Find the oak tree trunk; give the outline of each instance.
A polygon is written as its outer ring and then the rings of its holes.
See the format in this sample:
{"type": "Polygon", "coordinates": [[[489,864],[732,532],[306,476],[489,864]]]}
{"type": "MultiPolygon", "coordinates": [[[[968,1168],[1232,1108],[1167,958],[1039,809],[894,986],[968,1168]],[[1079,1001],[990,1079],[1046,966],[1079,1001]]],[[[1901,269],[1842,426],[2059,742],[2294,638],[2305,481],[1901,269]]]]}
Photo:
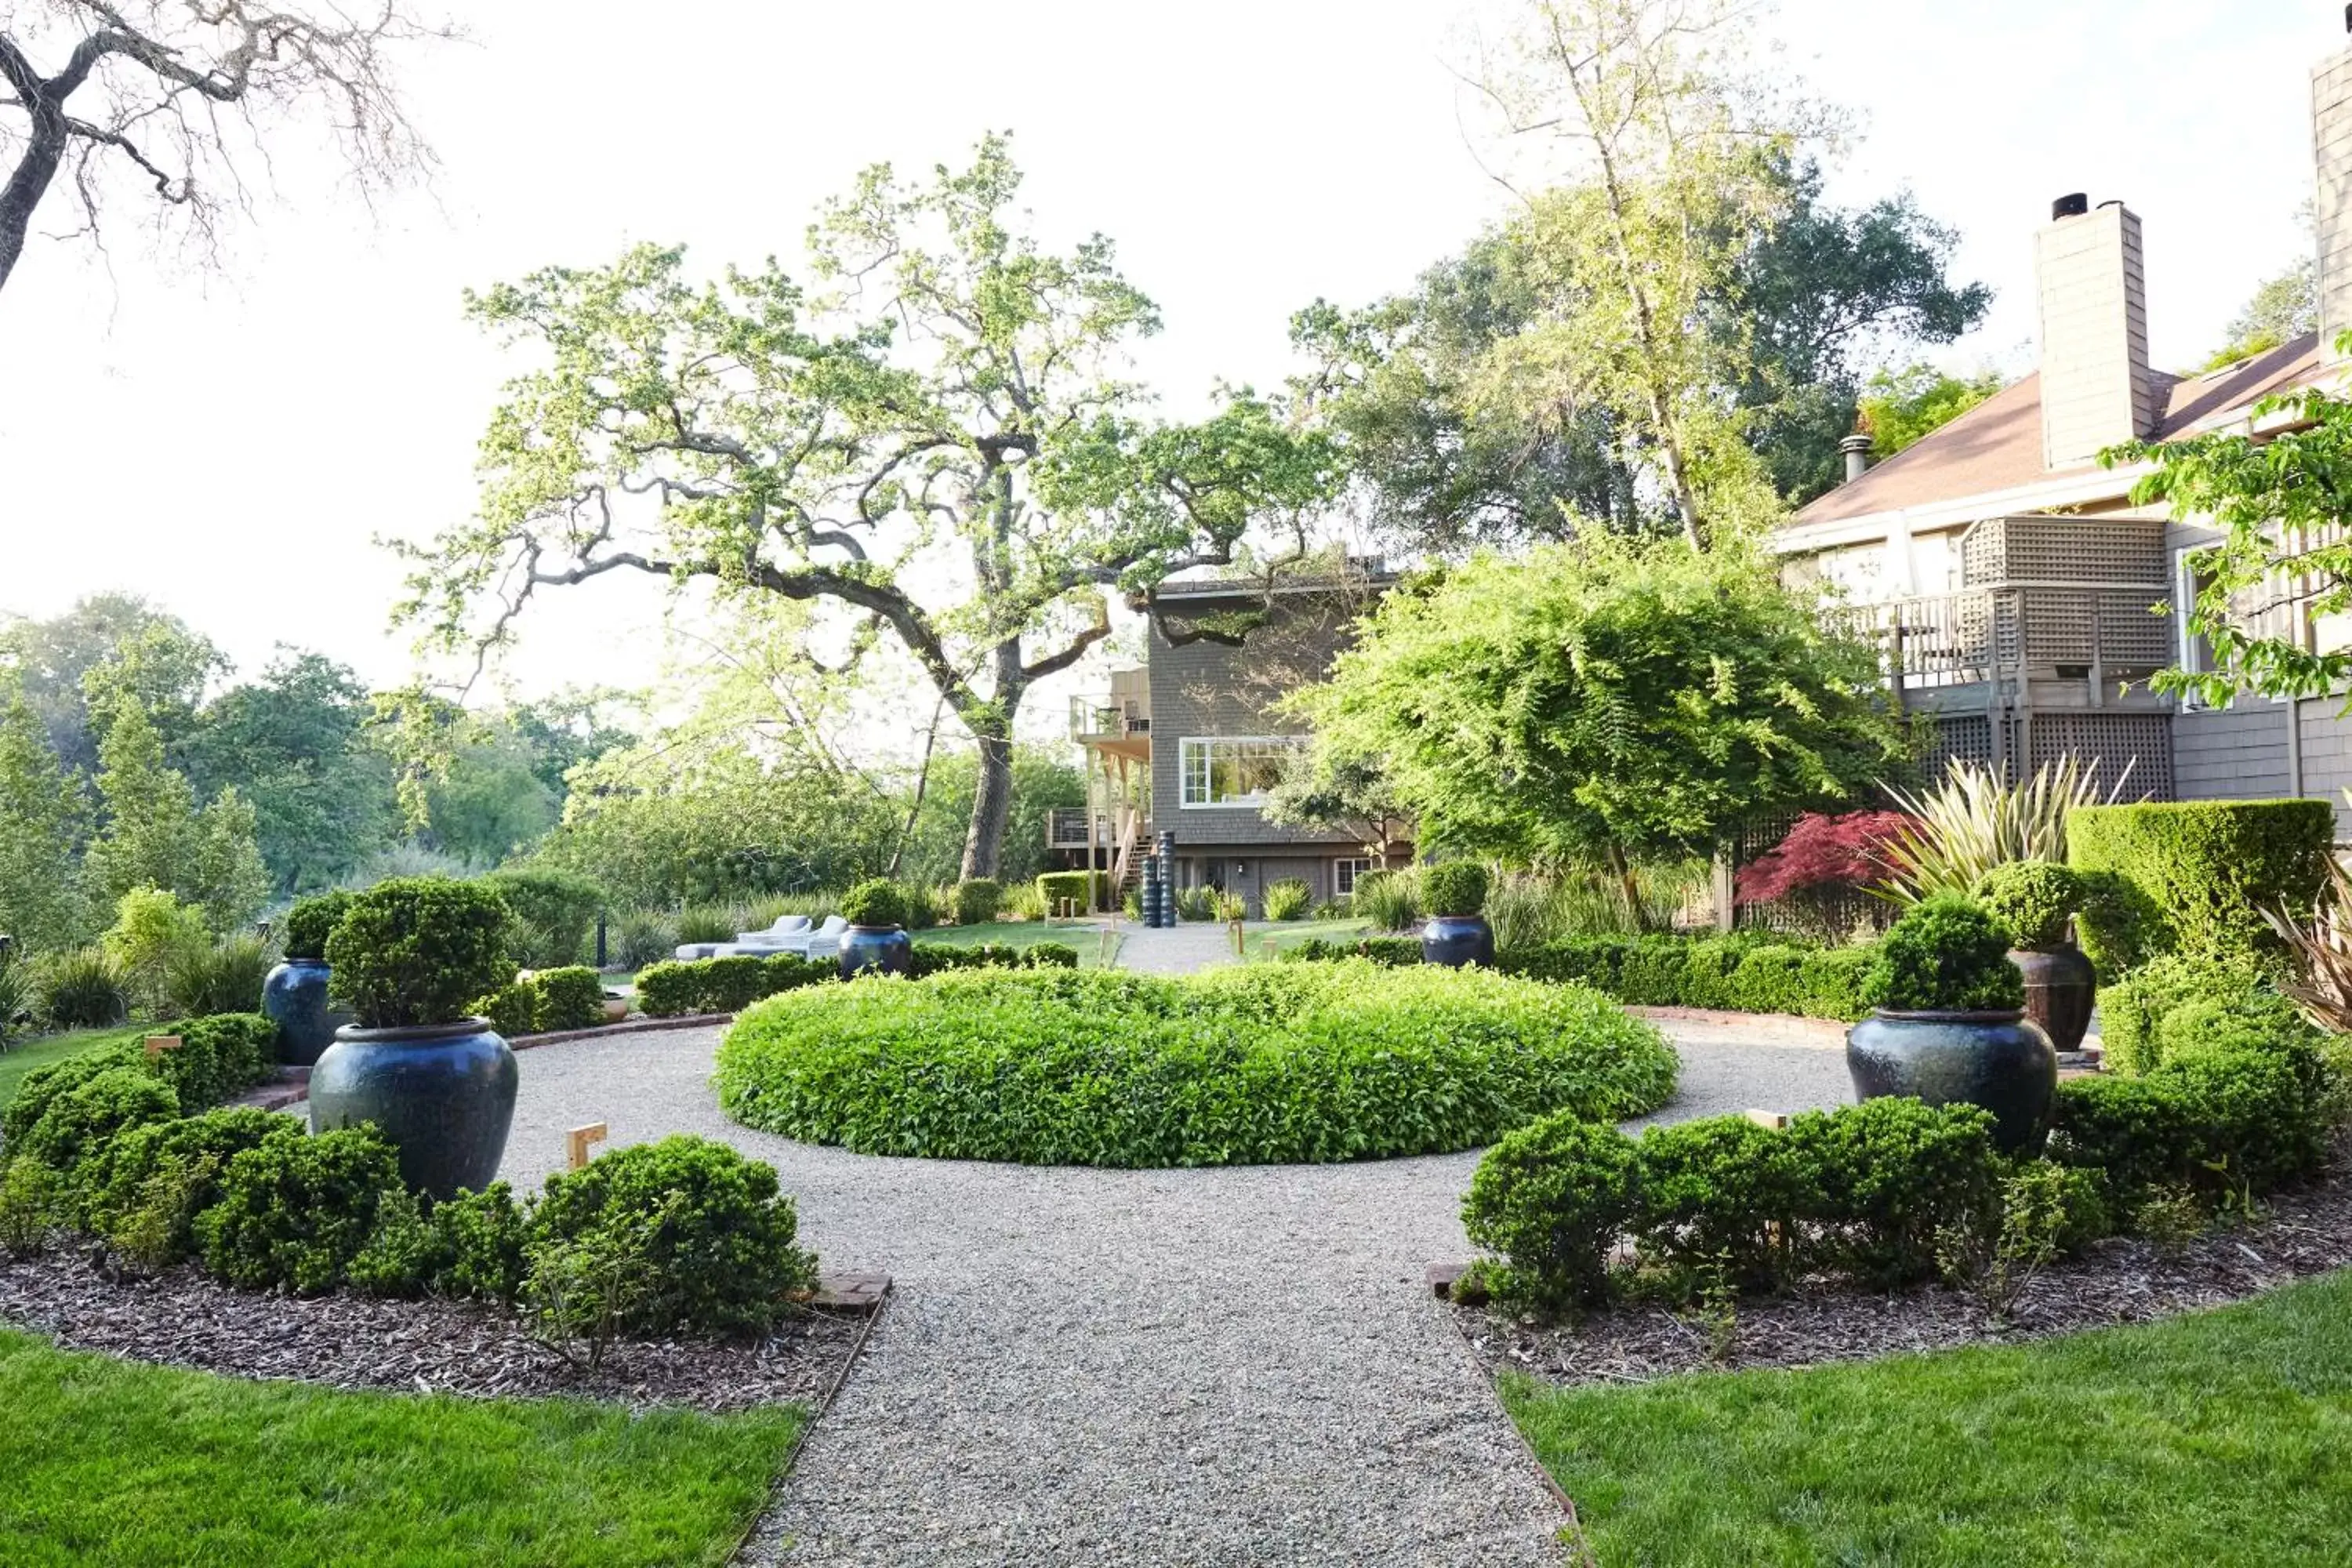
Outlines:
{"type": "Polygon", "coordinates": [[[1003,732],[978,734],[978,774],[972,810],[961,865],[961,879],[996,878],[1002,859],[1002,847],[1011,813],[1013,780],[1012,762],[1013,746],[1009,720],[1003,732]]]}

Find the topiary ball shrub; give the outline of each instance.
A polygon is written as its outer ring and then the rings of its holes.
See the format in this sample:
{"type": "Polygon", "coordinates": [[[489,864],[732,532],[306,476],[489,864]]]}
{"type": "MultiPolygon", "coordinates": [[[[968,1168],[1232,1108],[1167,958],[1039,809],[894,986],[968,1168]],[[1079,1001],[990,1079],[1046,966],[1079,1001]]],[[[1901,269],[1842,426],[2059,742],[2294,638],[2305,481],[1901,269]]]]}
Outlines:
{"type": "Polygon", "coordinates": [[[373,1232],[379,1203],[386,1192],[404,1192],[394,1151],[372,1127],[355,1127],[262,1144],[235,1155],[228,1163],[219,1200],[198,1216],[194,1229],[208,1272],[228,1283],[251,1289],[285,1286],[301,1293],[318,1293],[338,1285],[373,1232]]]}
{"type": "Polygon", "coordinates": [[[2068,868],[2044,861],[2005,862],[1980,877],[1973,890],[1973,898],[2011,933],[2011,946],[2023,951],[2049,952],[2065,946],[2069,923],[2084,902],[2082,878],[2068,868]]]}
{"type": "Polygon", "coordinates": [[[350,907],[355,895],[339,889],[295,901],[283,921],[283,955],[289,960],[324,962],[328,940],[350,907]]]}
{"type": "Polygon", "coordinates": [[[515,919],[514,957],[524,965],[544,969],[577,964],[583,957],[595,921],[608,901],[602,885],[578,873],[539,868],[520,868],[495,872],[484,879],[504,901],[515,919]]]}
{"type": "Polygon", "coordinates": [[[349,1001],[362,1027],[400,1029],[462,1021],[472,1000],[507,985],[514,977],[510,912],[496,890],[483,883],[429,877],[389,879],[357,896],[330,937],[326,949],[338,992],[349,1001]]]}
{"type": "Polygon", "coordinates": [[[494,1032],[509,1039],[535,1033],[539,1002],[537,991],[530,982],[519,979],[495,992],[473,1001],[467,1011],[483,1019],[494,1032]]]}
{"type": "Polygon", "coordinates": [[[1787,1133],[1811,1205],[1798,1217],[1817,1226],[1818,1262],[1873,1283],[1896,1286],[1934,1277],[1938,1233],[1947,1226],[1979,1225],[1996,1196],[2004,1163],[1993,1142],[1994,1118],[1971,1104],[1931,1106],[1914,1099],[1887,1096],[1829,1112],[1806,1112],[1791,1118],[1787,1133]]]}
{"type": "Polygon", "coordinates": [[[1484,910],[1491,883],[1486,868],[1475,861],[1455,860],[1427,867],[1421,874],[1422,904],[1433,915],[1460,918],[1477,917],[1484,910]]]}
{"type": "Polygon", "coordinates": [[[717,1080],[725,1110],[741,1122],[788,1136],[874,1153],[1130,1167],[1332,1161],[1449,1151],[1479,1145],[1551,1110],[1612,1120],[1652,1110],[1672,1094],[1676,1059],[1659,1034],[1587,990],[1426,967],[1386,970],[1360,961],[1328,964],[1255,964],[1174,978],[1102,971],[975,969],[898,983],[817,987],[770,999],[739,1018],[721,1047],[717,1080]]]}
{"type": "Polygon", "coordinates": [[[1797,1141],[1742,1116],[1723,1116],[1647,1129],[1635,1145],[1642,1207],[1634,1234],[1643,1259],[1677,1275],[1682,1294],[1690,1294],[1696,1281],[1718,1271],[1742,1290],[1769,1291],[1798,1275],[1801,1255],[1796,1215],[1818,1207],[1811,1169],[1797,1141]]]}
{"type": "Polygon", "coordinates": [[[845,921],[855,926],[888,928],[904,926],[908,916],[908,903],[904,893],[895,883],[884,879],[872,879],[854,886],[842,900],[841,912],[845,921]]]}
{"type": "Polygon", "coordinates": [[[1602,1300],[1611,1293],[1610,1251],[1637,1208],[1638,1158],[1634,1142],[1607,1122],[1590,1121],[1571,1111],[1551,1115],[1504,1136],[1483,1156],[1462,1208],[1465,1229],[1474,1245],[1508,1259],[1511,1278],[1499,1283],[1502,1293],[1555,1310],[1602,1300]]]}
{"type": "Polygon", "coordinates": [[[1978,903],[1948,894],[1921,902],[1899,919],[1877,945],[1864,987],[1864,997],[1871,1006],[1894,1013],[2017,1011],[2024,1005],[2023,975],[2009,959],[2010,932],[1978,903]]]}
{"type": "Polygon", "coordinates": [[[574,965],[539,972],[531,982],[535,1003],[533,1025],[538,1032],[578,1031],[596,1027],[604,1021],[603,977],[592,966],[574,965]]]}
{"type": "Polygon", "coordinates": [[[796,1245],[797,1219],[793,1200],[781,1194],[774,1169],[713,1141],[683,1134],[603,1154],[582,1170],[551,1176],[530,1225],[534,1251],[577,1243],[595,1233],[635,1229],[642,1243],[647,1283],[623,1315],[623,1326],[636,1332],[661,1333],[688,1328],[715,1332],[765,1331],[790,1310],[792,1294],[815,1283],[815,1258],[796,1245]]]}
{"type": "Polygon", "coordinates": [[[1002,907],[1004,895],[1003,886],[992,879],[971,879],[957,885],[954,891],[954,921],[959,925],[974,925],[989,923],[995,920],[1002,907]]]}

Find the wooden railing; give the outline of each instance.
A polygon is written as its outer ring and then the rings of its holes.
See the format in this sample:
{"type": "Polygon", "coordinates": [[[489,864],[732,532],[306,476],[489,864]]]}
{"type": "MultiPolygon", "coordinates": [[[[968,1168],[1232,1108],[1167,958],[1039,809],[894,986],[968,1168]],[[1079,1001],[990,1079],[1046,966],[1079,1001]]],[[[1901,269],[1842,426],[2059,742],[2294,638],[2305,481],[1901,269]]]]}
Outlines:
{"type": "Polygon", "coordinates": [[[2063,582],[2013,583],[1867,605],[1838,606],[1831,616],[1843,629],[1880,644],[1885,677],[1896,690],[1955,687],[2024,675],[2078,676],[2104,688],[2116,680],[2139,679],[2171,663],[2176,656],[2173,621],[2150,608],[2168,597],[2166,584],[2063,582]]]}

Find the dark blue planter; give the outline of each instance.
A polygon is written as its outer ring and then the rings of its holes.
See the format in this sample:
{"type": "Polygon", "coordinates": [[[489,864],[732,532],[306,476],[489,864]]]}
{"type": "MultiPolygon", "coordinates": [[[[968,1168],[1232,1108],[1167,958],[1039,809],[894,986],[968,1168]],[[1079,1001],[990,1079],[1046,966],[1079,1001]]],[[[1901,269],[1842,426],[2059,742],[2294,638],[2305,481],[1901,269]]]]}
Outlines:
{"type": "Polygon", "coordinates": [[[845,929],[840,940],[839,973],[845,980],[869,969],[887,974],[906,974],[911,968],[912,938],[900,926],[863,926],[852,924],[845,929]]]}
{"type": "Polygon", "coordinates": [[[2038,1153],[2047,1134],[2057,1079],[2057,1053],[2043,1030],[2017,1012],[1945,1012],[1894,1013],[1880,1011],[1851,1028],[1846,1050],[1850,1073],[1859,1099],[1909,1095],[1932,1105],[1967,1103],[1979,1106],[1994,1114],[1996,1143],[2007,1153],[2038,1153]]]}
{"type": "Polygon", "coordinates": [[[304,1066],[314,1064],[333,1041],[337,1028],[352,1021],[349,1013],[331,1008],[329,1002],[330,966],[318,959],[290,958],[274,967],[265,979],[260,1010],[278,1026],[278,1053],[280,1062],[304,1066]]]}
{"type": "Polygon", "coordinates": [[[1491,927],[1484,916],[1433,916],[1428,920],[1421,935],[1423,963],[1454,967],[1495,965],[1495,944],[1491,927]]]}
{"type": "Polygon", "coordinates": [[[408,1185],[444,1199],[462,1189],[485,1190],[497,1174],[510,1126],[520,1079],[516,1058],[505,1040],[477,1017],[445,1026],[389,1029],[343,1027],[313,1068],[310,1082],[310,1124],[315,1133],[372,1121],[398,1148],[401,1173],[408,1185]]]}

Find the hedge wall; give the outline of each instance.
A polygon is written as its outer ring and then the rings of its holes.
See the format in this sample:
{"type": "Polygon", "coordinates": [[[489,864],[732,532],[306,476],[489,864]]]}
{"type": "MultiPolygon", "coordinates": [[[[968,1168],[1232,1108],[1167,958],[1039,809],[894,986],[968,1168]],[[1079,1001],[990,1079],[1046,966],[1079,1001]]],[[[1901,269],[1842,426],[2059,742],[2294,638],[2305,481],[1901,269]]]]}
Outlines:
{"type": "Polygon", "coordinates": [[[1761,933],[1740,932],[1697,939],[1670,936],[1577,938],[1499,954],[1497,965],[1507,973],[1553,982],[1580,982],[1630,1005],[1673,1005],[1795,1015],[1853,1022],[1868,1014],[1861,994],[1863,976],[1874,951],[1872,947],[1816,948],[1782,942],[1761,933]]]}
{"type": "Polygon", "coordinates": [[[2117,975],[2154,958],[2172,954],[2209,960],[2276,959],[2284,950],[2259,911],[2268,905],[2307,910],[2322,885],[2335,829],[2334,807],[2323,799],[2152,804],[2076,808],[2067,822],[2069,860],[2094,880],[2088,905],[2077,922],[2081,944],[2103,975],[2117,975]]]}

